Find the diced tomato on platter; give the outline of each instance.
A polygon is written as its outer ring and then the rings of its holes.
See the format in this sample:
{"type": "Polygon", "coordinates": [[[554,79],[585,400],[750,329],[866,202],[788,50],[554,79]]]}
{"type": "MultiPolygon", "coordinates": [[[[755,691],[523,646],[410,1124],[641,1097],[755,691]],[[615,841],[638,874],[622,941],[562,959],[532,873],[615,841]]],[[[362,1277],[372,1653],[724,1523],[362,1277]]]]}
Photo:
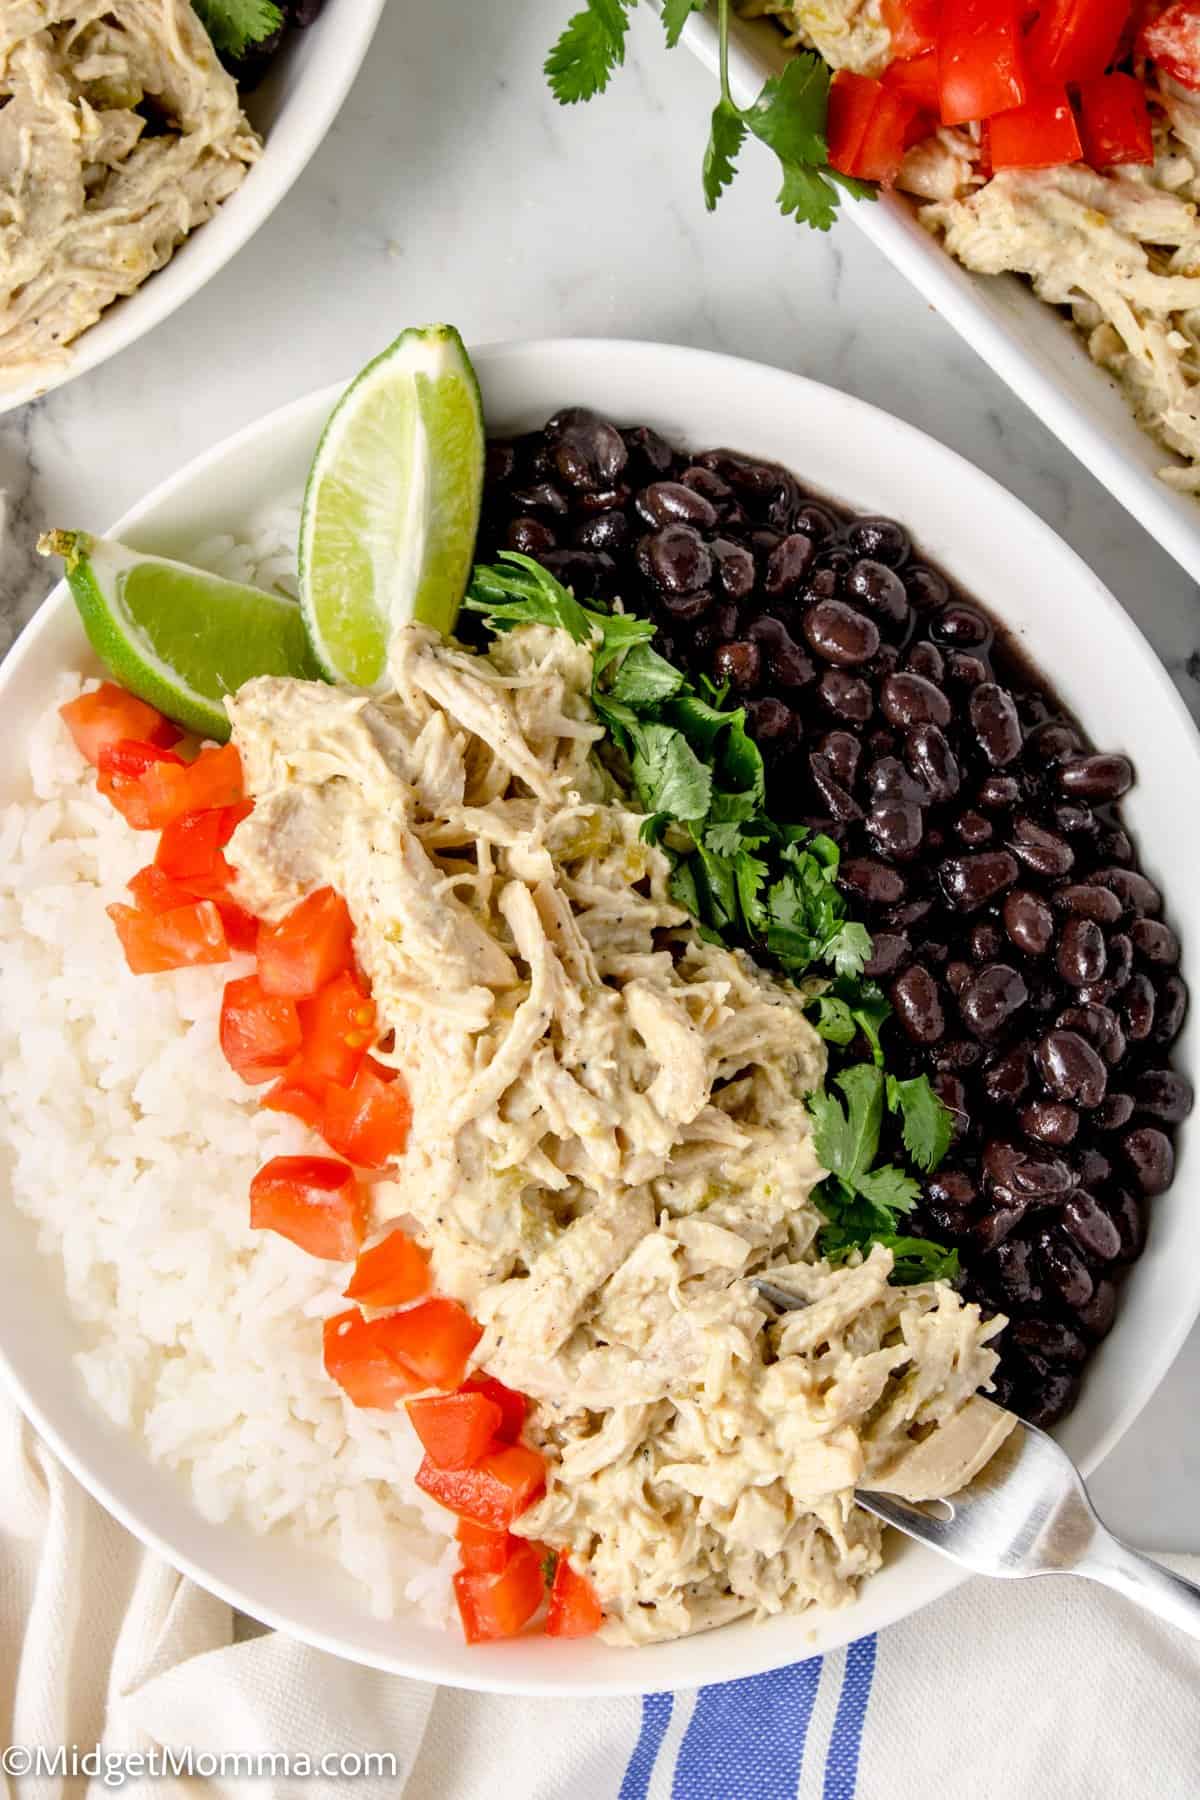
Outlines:
{"type": "Polygon", "coordinates": [[[840,69],[831,81],[827,125],[829,164],[841,173],[861,179],[892,183],[898,174],[906,150],[932,128],[932,121],[925,119],[917,102],[883,82],[840,69]]]}
{"type": "Polygon", "coordinates": [[[474,1467],[464,1470],[441,1470],[426,1456],[416,1476],[417,1486],[450,1510],[494,1530],[506,1529],[540,1495],[545,1483],[545,1458],[525,1444],[511,1444],[489,1451],[474,1467]]]}
{"type": "Polygon", "coordinates": [[[461,1565],[465,1568],[481,1572],[498,1573],[525,1541],[504,1530],[496,1530],[478,1524],[467,1518],[460,1518],[456,1530],[461,1565]]]}
{"type": "Polygon", "coordinates": [[[222,963],[229,960],[230,950],[220,913],[211,901],[198,901],[159,913],[145,913],[121,903],[113,903],[106,909],[116,928],[130,971],[138,975],[166,972],[186,967],[222,963]]]}
{"type": "Polygon", "coordinates": [[[943,123],[949,125],[978,121],[1025,104],[1028,86],[1021,32],[1021,16],[1016,0],[943,0],[938,36],[940,115],[943,123]]]}
{"type": "Polygon", "coordinates": [[[232,1068],[250,1085],[278,1078],[301,1049],[302,1035],[298,1012],[294,1001],[285,997],[265,993],[257,976],[251,975],[227,983],[222,1000],[219,1029],[221,1048],[232,1068]]]}
{"type": "Polygon", "coordinates": [[[520,1437],[528,1409],[528,1401],[525,1395],[508,1387],[495,1378],[481,1373],[470,1375],[464,1384],[465,1388],[477,1391],[485,1395],[499,1407],[502,1415],[496,1434],[502,1442],[515,1442],[520,1437]]]}
{"type": "Polygon", "coordinates": [[[397,1226],[377,1243],[360,1252],[351,1280],[345,1290],[345,1296],[371,1308],[402,1306],[428,1293],[430,1279],[428,1254],[405,1232],[397,1226]]]}
{"type": "Polygon", "coordinates": [[[444,1471],[470,1468],[493,1446],[502,1420],[501,1408],[481,1392],[463,1389],[455,1393],[436,1395],[411,1400],[406,1404],[410,1419],[431,1462],[444,1471]]]}
{"type": "Polygon", "coordinates": [[[362,1062],[352,1083],[345,1088],[330,1084],[323,1098],[321,1132],[329,1146],[348,1160],[366,1168],[381,1169],[406,1147],[412,1115],[407,1090],[402,1080],[367,1056],[362,1062]]]}
{"type": "Polygon", "coordinates": [[[1065,88],[1035,90],[1023,106],[994,116],[986,122],[987,144],[991,167],[995,170],[1006,168],[1044,168],[1078,161],[1082,153],[1074,112],[1065,88]]]}
{"type": "Polygon", "coordinates": [[[1173,4],[1143,22],[1137,36],[1137,53],[1155,62],[1160,69],[1187,88],[1200,91],[1200,0],[1175,0],[1173,4]]]}
{"type": "Polygon", "coordinates": [[[351,970],[343,970],[311,997],[298,1003],[305,1042],[300,1059],[303,1072],[310,1080],[323,1081],[349,1087],[374,1039],[376,1009],[363,982],[351,970]]]}
{"type": "Polygon", "coordinates": [[[602,1608],[591,1581],[572,1567],[566,1555],[558,1553],[545,1626],[547,1635],[555,1637],[578,1637],[590,1635],[599,1628],[603,1617],[602,1608]]]}
{"type": "Polygon", "coordinates": [[[435,1296],[387,1317],[391,1352],[405,1363],[424,1388],[456,1389],[462,1384],[469,1358],[482,1336],[482,1329],[459,1302],[444,1296],[435,1296]]]}
{"type": "Polygon", "coordinates": [[[890,37],[893,55],[899,59],[913,58],[936,50],[941,6],[941,0],[882,0],[881,13],[890,37]]]}
{"type": "Polygon", "coordinates": [[[490,1573],[469,1568],[459,1569],[452,1580],[465,1637],[468,1644],[514,1637],[537,1611],[544,1597],[545,1581],[539,1553],[531,1544],[523,1544],[498,1573],[490,1573]]]}
{"type": "Polygon", "coordinates": [[[279,922],[261,928],[258,947],[259,975],[265,991],[298,999],[309,999],[337,975],[353,967],[352,941],[353,927],[345,900],[328,886],[311,893],[279,922]]]}
{"type": "Polygon", "coordinates": [[[1084,158],[1094,169],[1130,164],[1139,165],[1152,163],[1154,154],[1150,115],[1143,85],[1130,74],[1115,72],[1079,83],[1078,92],[1078,118],[1084,158]]]}
{"type": "Polygon", "coordinates": [[[938,58],[935,50],[929,50],[911,59],[895,61],[883,72],[882,85],[909,101],[928,117],[930,130],[935,129],[938,118],[939,94],[938,58]]]}
{"type": "Polygon", "coordinates": [[[317,1258],[343,1262],[354,1259],[366,1231],[367,1205],[361,1185],[348,1165],[327,1158],[307,1156],[276,1156],[254,1175],[250,1188],[250,1225],[256,1229],[271,1229],[317,1258]]]}
{"type": "Polygon", "coordinates": [[[1130,10],[1130,0],[1043,0],[1025,42],[1025,54],[1031,79],[1036,82],[1075,82],[1102,74],[1114,60],[1130,10]]]}
{"type": "Polygon", "coordinates": [[[165,749],[179,741],[183,733],[155,709],[113,683],[105,681],[96,689],[61,706],[59,712],[76,746],[87,761],[98,768],[101,750],[122,740],[141,740],[165,749]]]}
{"type": "Polygon", "coordinates": [[[134,829],[153,829],[153,823],[144,785],[145,772],[157,762],[183,769],[186,765],[174,751],[145,740],[127,738],[101,744],[97,759],[97,787],[134,829]]]}
{"type": "Polygon", "coordinates": [[[404,1399],[420,1391],[426,1385],[393,1355],[389,1347],[388,1317],[367,1321],[355,1307],[326,1319],[323,1329],[323,1357],[325,1370],[356,1406],[394,1411],[404,1399]]]}

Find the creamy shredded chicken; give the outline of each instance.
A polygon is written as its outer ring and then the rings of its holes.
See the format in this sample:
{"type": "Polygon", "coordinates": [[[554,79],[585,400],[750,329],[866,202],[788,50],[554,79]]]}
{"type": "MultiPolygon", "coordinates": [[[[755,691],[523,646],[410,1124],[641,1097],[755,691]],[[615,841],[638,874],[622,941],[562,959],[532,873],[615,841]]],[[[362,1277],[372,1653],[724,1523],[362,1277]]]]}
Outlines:
{"type": "Polygon", "coordinates": [[[852,1502],[859,1480],[922,1494],[951,1491],[980,1468],[1011,1421],[975,1394],[993,1373],[995,1331],[945,1283],[893,1288],[886,1249],[835,1270],[818,1258],[812,1189],[821,1176],[803,1096],[822,1082],[825,1055],[796,991],[740,954],[701,940],[670,896],[668,856],[640,838],[641,821],[595,752],[603,733],[590,706],[592,654],[560,631],[527,626],[497,640],[485,658],[412,626],[397,634],[389,660],[395,695],[375,700],[316,684],[269,678],[249,682],[228,705],[255,808],[231,841],[241,901],[271,919],[325,883],[345,895],[385,1035],[376,1054],[404,1074],[414,1122],[406,1156],[375,1189],[376,1226],[399,1216],[417,1222],[438,1289],[462,1299],[485,1327],[477,1362],[532,1397],[531,1431],[551,1462],[547,1491],[516,1528],[568,1551],[596,1584],[613,1641],[638,1642],[699,1629],[739,1615],[843,1603],[880,1560],[879,1525],[852,1502]],[[779,1321],[745,1278],[766,1271],[805,1304],[779,1321]]]}
{"type": "Polygon", "coordinates": [[[179,243],[239,185],[259,151],[259,142],[241,113],[235,82],[224,69],[187,0],[7,0],[0,8],[0,377],[24,380],[63,361],[65,348],[116,298],[130,293],[170,259],[179,243]]]}

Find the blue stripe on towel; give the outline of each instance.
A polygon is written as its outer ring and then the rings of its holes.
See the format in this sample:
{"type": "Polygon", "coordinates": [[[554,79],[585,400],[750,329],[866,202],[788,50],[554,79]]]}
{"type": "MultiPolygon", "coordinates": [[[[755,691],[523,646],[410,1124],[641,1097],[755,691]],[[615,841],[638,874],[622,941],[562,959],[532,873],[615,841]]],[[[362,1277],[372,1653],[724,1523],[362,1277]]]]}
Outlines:
{"type": "Polygon", "coordinates": [[[674,1800],[795,1800],[804,1746],[821,1674],[822,1658],[817,1657],[750,1679],[713,1685],[701,1689],[678,1755],[673,1791],[674,1800]]]}
{"type": "Polygon", "coordinates": [[[619,1800],[645,1800],[659,1751],[672,1716],[673,1696],[668,1692],[645,1694],[642,1704],[642,1722],[638,1740],[630,1757],[619,1792],[619,1800]]]}
{"type": "Polygon", "coordinates": [[[876,1665],[877,1639],[872,1635],[853,1642],[846,1651],[843,1684],[833,1727],[827,1759],[822,1800],[854,1800],[862,1735],[876,1665]]]}

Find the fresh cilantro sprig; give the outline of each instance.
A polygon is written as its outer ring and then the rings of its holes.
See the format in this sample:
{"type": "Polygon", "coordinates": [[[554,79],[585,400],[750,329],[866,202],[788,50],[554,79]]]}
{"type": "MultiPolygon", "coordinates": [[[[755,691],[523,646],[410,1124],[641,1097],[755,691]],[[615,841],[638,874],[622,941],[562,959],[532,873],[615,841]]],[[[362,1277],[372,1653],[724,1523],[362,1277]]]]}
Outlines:
{"type": "Polygon", "coordinates": [[[274,0],[193,0],[193,6],[217,51],[233,58],[241,57],[253,46],[271,37],[283,24],[282,12],[274,0]]]}
{"type": "MultiPolygon", "coordinates": [[[[874,197],[874,187],[844,176],[828,167],[826,133],[830,70],[822,58],[809,50],[795,54],[780,75],[769,78],[749,107],[738,107],[729,80],[729,0],[717,0],[720,93],[713,114],[701,173],[706,206],[711,212],[735,175],[738,156],[748,135],[756,138],[776,154],[782,181],[776,200],[784,215],[825,231],[832,225],[838,204],[838,186],[861,197],[874,197]]],[[[589,0],[570,20],[546,59],[545,72],[554,95],[565,105],[592,98],[606,88],[615,70],[623,64],[631,10],[638,0],[589,0]]],[[[661,11],[668,47],[677,46],[690,14],[703,9],[707,0],[664,0],[661,11]]]]}
{"type": "Polygon", "coordinates": [[[581,605],[540,563],[506,550],[498,564],[476,567],[465,604],[495,633],[530,623],[556,626],[593,650],[592,702],[646,815],[642,836],[665,845],[674,862],[671,891],[706,936],[765,955],[795,980],[809,983],[812,1023],[837,1056],[864,1040],[873,1060],[852,1062],[833,1077],[847,1104],[827,1092],[810,1096],[816,1152],[828,1173],[816,1200],[827,1221],[821,1236],[821,1251],[836,1261],[877,1241],[893,1248],[896,1281],[926,1280],[957,1271],[956,1255],[923,1239],[901,1236],[896,1227],[919,1195],[919,1182],[890,1161],[876,1167],[886,1116],[899,1120],[901,1146],[914,1166],[927,1173],[938,1165],[950,1142],[952,1119],[924,1076],[901,1080],[885,1072],[881,1032],[891,1009],[880,987],[861,974],[873,948],[865,926],[848,918],[838,881],[839,847],[825,835],[774,820],[767,811],[764,760],[746,729],[744,709],[728,706],[725,692],[708,684],[704,693],[652,647],[652,622],[581,605]]]}

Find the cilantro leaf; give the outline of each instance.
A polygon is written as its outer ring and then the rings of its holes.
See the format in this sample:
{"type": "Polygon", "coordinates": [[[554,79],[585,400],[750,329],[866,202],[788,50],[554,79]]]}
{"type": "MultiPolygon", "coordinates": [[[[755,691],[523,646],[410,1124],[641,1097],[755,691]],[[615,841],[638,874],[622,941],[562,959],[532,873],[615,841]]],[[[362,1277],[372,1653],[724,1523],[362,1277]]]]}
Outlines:
{"type": "Polygon", "coordinates": [[[594,623],[603,624],[597,615],[590,615],[558,581],[534,559],[514,551],[500,551],[502,565],[476,565],[464,604],[467,609],[485,614],[487,627],[494,632],[506,631],[526,622],[550,625],[566,630],[575,642],[587,643],[594,623]]]}
{"type": "Polygon", "coordinates": [[[648,813],[664,812],[686,822],[702,820],[710,807],[712,788],[712,772],[697,756],[681,733],[662,723],[639,724],[632,733],[634,748],[632,772],[639,799],[648,813]]]}
{"type": "Polygon", "coordinates": [[[685,683],[685,675],[643,641],[638,641],[628,653],[608,691],[608,697],[633,708],[653,705],[676,694],[685,683]]]}
{"type": "Polygon", "coordinates": [[[702,10],[707,0],[663,0],[662,15],[668,48],[674,48],[678,43],[685,25],[692,12],[702,10]]]}
{"type": "Polygon", "coordinates": [[[783,215],[822,231],[828,231],[834,223],[838,207],[838,198],[822,170],[782,160],[783,181],[777,197],[777,203],[783,215]]]}
{"type": "Polygon", "coordinates": [[[859,922],[847,922],[833,935],[826,940],[822,948],[822,959],[831,963],[839,975],[858,975],[872,954],[872,940],[865,927],[859,922]]]}
{"type": "Polygon", "coordinates": [[[883,1115],[884,1080],[881,1072],[872,1065],[863,1063],[850,1066],[835,1079],[846,1100],[846,1108],[830,1093],[813,1093],[808,1102],[814,1121],[813,1144],[818,1158],[825,1168],[852,1188],[856,1188],[859,1176],[869,1169],[877,1154],[883,1115]]]}
{"type": "Polygon", "coordinates": [[[589,100],[606,88],[615,68],[623,64],[629,22],[628,7],[637,0],[588,0],[584,9],[572,16],[545,60],[544,72],[554,95],[563,105],[589,100]]]}
{"type": "Polygon", "coordinates": [[[744,116],[748,129],[786,164],[823,166],[826,159],[825,129],[830,81],[830,67],[813,51],[796,52],[779,76],[770,78],[744,116]]]}
{"type": "Polygon", "coordinates": [[[959,1259],[956,1249],[947,1249],[927,1239],[885,1234],[876,1240],[892,1251],[894,1262],[891,1279],[894,1285],[906,1285],[942,1279],[954,1281],[959,1273],[959,1259]]]}
{"type": "Polygon", "coordinates": [[[886,1216],[889,1223],[893,1223],[895,1215],[909,1211],[920,1195],[919,1182],[892,1164],[862,1172],[856,1179],[856,1190],[875,1209],[886,1216]]]}
{"type": "Polygon", "coordinates": [[[835,995],[827,993],[817,996],[814,1002],[818,1010],[813,1026],[823,1039],[841,1046],[850,1044],[857,1033],[858,1027],[846,1001],[835,995]]]}
{"type": "Polygon", "coordinates": [[[702,181],[706,210],[714,210],[721,195],[731,182],[736,172],[736,161],[748,130],[741,112],[722,95],[712,112],[709,137],[702,168],[702,181]]]}
{"type": "Polygon", "coordinates": [[[925,1075],[902,1081],[889,1075],[887,1079],[887,1100],[890,1111],[901,1113],[903,1142],[914,1163],[928,1173],[937,1168],[949,1147],[953,1131],[953,1116],[934,1091],[925,1075]]]}
{"type": "Polygon", "coordinates": [[[217,51],[234,58],[243,56],[250,47],[266,40],[282,27],[284,20],[280,7],[271,0],[193,0],[194,8],[217,51]]]}

